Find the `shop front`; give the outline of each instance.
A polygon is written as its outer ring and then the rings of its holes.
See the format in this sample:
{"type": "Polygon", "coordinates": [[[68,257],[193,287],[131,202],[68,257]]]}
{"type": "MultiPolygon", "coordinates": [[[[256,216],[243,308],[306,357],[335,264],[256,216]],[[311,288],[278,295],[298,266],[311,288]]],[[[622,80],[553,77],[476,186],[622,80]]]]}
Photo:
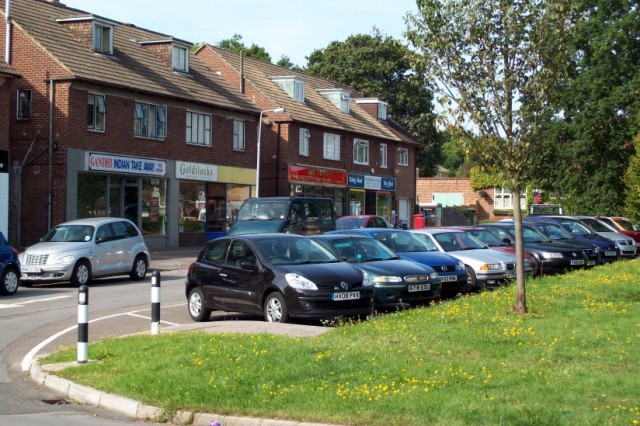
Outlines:
{"type": "Polygon", "coordinates": [[[377,215],[385,217],[390,221],[395,221],[396,211],[394,204],[394,196],[396,189],[396,182],[395,178],[367,175],[352,173],[348,173],[348,210],[347,215],[377,215]]]}
{"type": "Polygon", "coordinates": [[[335,213],[337,217],[346,215],[346,199],[347,175],[347,170],[312,167],[300,165],[288,165],[288,172],[289,196],[296,196],[327,197],[333,199],[334,203],[335,213]]]}

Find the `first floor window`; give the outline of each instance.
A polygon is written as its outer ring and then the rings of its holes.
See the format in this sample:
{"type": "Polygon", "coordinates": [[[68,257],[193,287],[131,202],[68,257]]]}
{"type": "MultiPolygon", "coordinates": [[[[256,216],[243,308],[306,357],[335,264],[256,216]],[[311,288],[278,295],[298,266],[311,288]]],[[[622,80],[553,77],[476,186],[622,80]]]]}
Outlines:
{"type": "Polygon", "coordinates": [[[104,131],[105,129],[105,96],[100,94],[88,93],[87,116],[87,128],[91,130],[104,131]]]}
{"type": "Polygon", "coordinates": [[[368,141],[359,139],[354,139],[354,153],[353,151],[354,159],[354,163],[356,164],[369,165],[369,145],[368,141]]]}
{"type": "Polygon", "coordinates": [[[300,130],[299,139],[299,155],[304,156],[309,156],[309,151],[310,133],[308,129],[301,128],[300,130]]]}
{"type": "Polygon", "coordinates": [[[163,139],[166,135],[166,106],[162,106],[140,102],[136,102],[135,105],[134,132],[135,136],[163,139]]]}
{"type": "Polygon", "coordinates": [[[398,165],[407,166],[408,166],[408,149],[406,148],[398,148],[397,152],[398,156],[397,163],[398,165]]]}
{"type": "Polygon", "coordinates": [[[211,115],[187,111],[186,116],[186,144],[193,144],[205,146],[211,146],[211,115]]]}
{"type": "Polygon", "coordinates": [[[381,144],[380,147],[380,167],[384,168],[388,167],[388,157],[387,144],[381,144]]]}
{"type": "Polygon", "coordinates": [[[331,160],[340,160],[340,135],[328,133],[324,133],[323,158],[331,160]]]}
{"type": "Polygon", "coordinates": [[[17,91],[17,119],[27,119],[31,117],[31,90],[25,89],[21,89],[17,91]]]}
{"type": "Polygon", "coordinates": [[[243,121],[234,120],[233,137],[233,150],[245,150],[245,122],[243,121]]]}

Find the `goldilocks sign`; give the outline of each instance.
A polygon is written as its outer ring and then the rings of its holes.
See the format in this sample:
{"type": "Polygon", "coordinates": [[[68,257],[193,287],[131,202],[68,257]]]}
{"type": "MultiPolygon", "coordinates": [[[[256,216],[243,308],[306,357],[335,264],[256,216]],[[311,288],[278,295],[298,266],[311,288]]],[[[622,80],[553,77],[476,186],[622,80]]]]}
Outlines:
{"type": "Polygon", "coordinates": [[[175,174],[177,179],[185,179],[205,181],[216,182],[218,181],[218,166],[209,164],[178,161],[176,161],[176,169],[175,174]]]}

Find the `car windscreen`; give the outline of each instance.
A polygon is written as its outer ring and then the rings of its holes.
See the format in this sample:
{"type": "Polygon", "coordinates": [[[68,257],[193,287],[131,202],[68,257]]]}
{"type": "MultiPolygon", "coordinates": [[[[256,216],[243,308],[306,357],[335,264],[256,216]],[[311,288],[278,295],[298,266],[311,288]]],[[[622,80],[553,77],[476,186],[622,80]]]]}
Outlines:
{"type": "Polygon", "coordinates": [[[94,232],[94,227],[90,225],[59,225],[48,231],[46,235],[42,238],[41,242],[86,242],[91,240],[94,232]]]}
{"type": "Polygon", "coordinates": [[[373,235],[375,239],[379,241],[392,250],[397,253],[408,252],[422,252],[437,251],[437,248],[433,242],[423,239],[416,235],[408,231],[404,231],[402,232],[374,232],[373,235]]]}
{"type": "Polygon", "coordinates": [[[273,264],[295,264],[335,262],[339,260],[329,251],[318,243],[309,238],[300,237],[302,238],[270,238],[257,241],[257,246],[263,256],[273,264]]]}
{"type": "Polygon", "coordinates": [[[464,250],[487,249],[487,246],[475,237],[465,232],[444,232],[440,233],[437,233],[433,235],[445,252],[464,250]]]}
{"type": "Polygon", "coordinates": [[[289,207],[289,202],[285,201],[263,200],[255,201],[244,203],[238,212],[237,221],[264,220],[285,220],[287,216],[289,207]]]}
{"type": "Polygon", "coordinates": [[[537,225],[537,229],[541,232],[546,236],[552,240],[560,240],[571,239],[572,235],[565,230],[560,226],[555,224],[549,223],[542,223],[537,225]]]}
{"type": "Polygon", "coordinates": [[[466,231],[487,245],[491,247],[497,247],[506,245],[506,243],[504,242],[493,233],[487,230],[473,229],[475,230],[466,231]]]}
{"type": "Polygon", "coordinates": [[[341,256],[349,262],[362,262],[383,260],[396,259],[399,257],[385,245],[374,239],[367,238],[358,239],[344,238],[346,239],[333,240],[332,243],[334,247],[341,256]]]}
{"type": "Polygon", "coordinates": [[[591,235],[592,233],[589,228],[576,221],[567,220],[563,220],[559,223],[561,223],[565,229],[569,231],[572,235],[576,235],[581,236],[591,235]]]}
{"type": "Polygon", "coordinates": [[[344,217],[336,220],[336,229],[348,229],[363,228],[365,223],[365,218],[360,218],[344,217]]]}
{"type": "Polygon", "coordinates": [[[609,227],[602,222],[596,219],[586,218],[582,219],[579,219],[593,230],[593,231],[598,232],[613,232],[609,227]]]}

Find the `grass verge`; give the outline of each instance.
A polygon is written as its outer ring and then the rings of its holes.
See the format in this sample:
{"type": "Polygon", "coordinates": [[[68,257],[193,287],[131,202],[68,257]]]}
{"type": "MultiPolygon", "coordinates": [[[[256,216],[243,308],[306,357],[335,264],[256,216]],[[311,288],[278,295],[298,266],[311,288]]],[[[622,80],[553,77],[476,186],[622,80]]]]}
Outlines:
{"type": "MultiPolygon", "coordinates": [[[[171,412],[181,410],[354,425],[491,425],[502,424],[535,425],[627,425],[640,424],[640,260],[632,260],[565,275],[532,280],[527,283],[528,315],[514,314],[515,285],[433,306],[383,315],[366,322],[340,326],[316,338],[293,338],[262,334],[213,334],[197,332],[137,336],[105,340],[89,346],[90,358],[102,360],[62,370],[55,374],[94,388],[132,398],[171,412]]],[[[66,349],[40,360],[41,364],[76,360],[76,347],[66,349]]]]}

